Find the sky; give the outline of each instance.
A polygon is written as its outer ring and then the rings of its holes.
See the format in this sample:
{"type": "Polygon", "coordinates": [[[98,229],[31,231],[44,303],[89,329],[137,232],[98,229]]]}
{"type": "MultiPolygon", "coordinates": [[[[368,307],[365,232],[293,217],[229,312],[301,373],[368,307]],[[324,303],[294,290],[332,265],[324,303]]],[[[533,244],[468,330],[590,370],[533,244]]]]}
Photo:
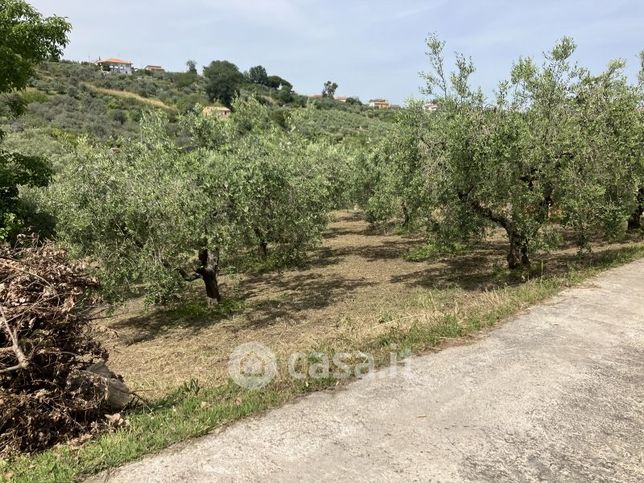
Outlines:
{"type": "Polygon", "coordinates": [[[339,85],[336,95],[357,96],[366,101],[379,96],[401,104],[411,97],[422,98],[420,72],[428,69],[425,40],[428,33],[435,32],[446,44],[449,59],[455,51],[471,56],[477,68],[472,82],[490,94],[499,81],[507,78],[513,62],[521,56],[539,57],[563,36],[572,36],[579,46],[574,59],[598,73],[611,59],[622,58],[628,62],[627,74],[634,79],[638,68],[638,53],[644,49],[644,0],[344,0],[29,0],[42,14],[66,16],[74,26],[64,58],[72,60],[95,60],[99,58],[117,57],[132,61],[138,67],[156,63],[172,71],[184,71],[186,60],[193,59],[202,67],[214,60],[230,60],[243,71],[254,65],[264,65],[269,73],[288,79],[300,94],[320,93],[325,81],[332,80],[339,85]]]}

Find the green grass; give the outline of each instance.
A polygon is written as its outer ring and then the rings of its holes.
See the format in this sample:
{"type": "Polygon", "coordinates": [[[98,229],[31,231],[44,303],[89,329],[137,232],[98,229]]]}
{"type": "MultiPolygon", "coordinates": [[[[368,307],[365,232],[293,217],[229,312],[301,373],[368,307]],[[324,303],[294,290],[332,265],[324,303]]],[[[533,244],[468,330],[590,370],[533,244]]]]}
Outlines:
{"type": "MultiPolygon", "coordinates": [[[[18,482],[67,482],[111,468],[116,467],[167,447],[172,444],[205,434],[216,428],[280,405],[306,393],[335,386],[341,382],[331,377],[320,380],[294,381],[283,378],[259,391],[247,391],[231,383],[217,388],[200,388],[197,382],[192,381],[166,399],[151,406],[128,414],[129,426],[114,432],[102,435],[78,448],[57,447],[39,454],[21,457],[11,462],[0,462],[0,478],[18,482]]],[[[384,367],[389,361],[389,355],[393,350],[402,356],[421,353],[440,346],[444,341],[457,338],[492,326],[529,306],[549,298],[563,289],[580,283],[603,270],[644,257],[644,245],[639,244],[602,255],[595,255],[592,265],[576,265],[567,274],[535,279],[523,284],[508,286],[494,291],[490,298],[490,303],[478,305],[446,315],[434,325],[414,324],[406,330],[395,329],[351,349],[372,353],[377,367],[384,367]]],[[[327,353],[342,349],[325,347],[327,353]]]]}
{"type": "Polygon", "coordinates": [[[216,305],[210,305],[204,304],[202,298],[196,299],[191,299],[179,304],[171,304],[163,313],[164,317],[170,320],[182,320],[188,322],[198,321],[208,319],[218,320],[234,314],[243,311],[246,306],[245,300],[239,296],[233,295],[226,298],[216,305]]]}
{"type": "Polygon", "coordinates": [[[410,249],[408,253],[404,256],[406,260],[416,262],[431,260],[439,257],[452,256],[464,253],[468,247],[461,243],[455,243],[451,245],[447,245],[441,246],[433,242],[428,242],[417,247],[410,249]]]}

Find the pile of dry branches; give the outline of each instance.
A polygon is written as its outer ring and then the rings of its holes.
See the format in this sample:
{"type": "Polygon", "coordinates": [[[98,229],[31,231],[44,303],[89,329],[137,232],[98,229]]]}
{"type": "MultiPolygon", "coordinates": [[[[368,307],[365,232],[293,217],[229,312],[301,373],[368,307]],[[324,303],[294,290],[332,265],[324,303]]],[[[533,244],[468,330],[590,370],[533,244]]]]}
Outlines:
{"type": "Polygon", "coordinates": [[[85,275],[81,266],[70,263],[64,252],[50,245],[39,247],[11,248],[0,246],[0,458],[23,452],[34,452],[71,439],[84,436],[98,429],[109,412],[114,412],[115,403],[110,394],[111,381],[119,382],[114,375],[105,373],[106,352],[89,334],[89,324],[93,301],[90,295],[96,284],[95,280],[85,275]]]}

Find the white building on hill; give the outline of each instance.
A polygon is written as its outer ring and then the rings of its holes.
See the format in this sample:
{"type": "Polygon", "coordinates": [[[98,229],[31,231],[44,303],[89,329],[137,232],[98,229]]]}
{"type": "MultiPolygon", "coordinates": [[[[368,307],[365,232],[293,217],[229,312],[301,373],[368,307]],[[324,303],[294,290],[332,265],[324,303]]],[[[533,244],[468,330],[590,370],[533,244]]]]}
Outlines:
{"type": "Polygon", "coordinates": [[[114,73],[118,73],[130,75],[133,71],[132,66],[132,62],[116,58],[110,58],[103,60],[99,59],[96,63],[103,71],[114,73]]]}

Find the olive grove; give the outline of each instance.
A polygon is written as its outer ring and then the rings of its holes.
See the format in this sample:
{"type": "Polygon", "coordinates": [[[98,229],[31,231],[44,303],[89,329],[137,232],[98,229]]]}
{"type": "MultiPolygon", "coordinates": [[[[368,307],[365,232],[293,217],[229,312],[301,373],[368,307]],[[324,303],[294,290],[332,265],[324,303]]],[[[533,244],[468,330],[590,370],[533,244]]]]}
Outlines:
{"type": "Polygon", "coordinates": [[[198,111],[184,119],[183,124],[193,140],[191,146],[181,147],[167,135],[167,120],[161,115],[148,115],[142,122],[142,136],[138,142],[129,141],[119,148],[96,147],[86,142],[78,144],[75,155],[59,174],[49,193],[58,221],[58,237],[78,255],[97,260],[104,292],[110,298],[122,298],[135,284],[143,284],[151,301],[166,300],[178,292],[183,282],[203,278],[209,299],[221,299],[216,276],[221,268],[242,269],[249,259],[272,257],[272,263],[280,264],[297,261],[309,247],[319,239],[326,225],[327,213],[334,206],[338,180],[331,175],[336,171],[327,163],[337,161],[331,146],[306,142],[293,131],[284,131],[271,122],[267,109],[252,99],[235,102],[235,114],[228,120],[204,116],[198,111]]]}
{"type": "Polygon", "coordinates": [[[465,240],[482,236],[489,227],[498,227],[506,233],[509,244],[507,259],[509,268],[529,267],[531,254],[537,249],[556,245],[563,229],[571,230],[580,246],[586,248],[593,235],[613,236],[622,231],[627,219],[641,206],[644,150],[644,126],[642,116],[642,83],[631,85],[624,74],[622,61],[613,61],[604,72],[596,75],[570,61],[576,46],[570,38],[564,38],[546,56],[542,66],[529,58],[522,58],[513,66],[510,79],[499,84],[495,98],[489,102],[481,91],[470,86],[470,78],[475,69],[471,60],[457,54],[455,71],[448,74],[444,56],[444,43],[432,35],[428,39],[428,54],[432,70],[424,75],[426,93],[435,97],[439,110],[430,114],[413,105],[399,119],[397,133],[382,143],[368,162],[366,170],[371,181],[362,191],[364,203],[373,222],[394,218],[426,228],[435,235],[451,240],[465,240]]]}
{"type": "Polygon", "coordinates": [[[298,261],[321,238],[330,210],[358,205],[364,208],[369,221],[375,224],[397,222],[406,230],[423,232],[445,244],[460,244],[479,239],[494,229],[502,230],[508,240],[507,261],[509,269],[529,267],[534,252],[558,246],[567,232],[585,249],[596,236],[613,237],[638,226],[643,204],[644,164],[643,77],[637,85],[628,82],[622,61],[613,62],[597,75],[571,61],[576,45],[566,37],[547,53],[541,66],[529,58],[519,59],[512,68],[510,78],[500,83],[492,100],[471,86],[472,61],[457,54],[454,71],[448,73],[443,42],[431,35],[427,41],[431,71],[423,75],[425,93],[433,97],[440,109],[428,113],[421,102],[412,102],[398,114],[396,123],[378,140],[339,142],[312,132],[306,121],[313,106],[277,119],[272,108],[249,96],[232,101],[233,113],[228,119],[204,115],[199,107],[178,122],[183,134],[173,136],[166,116],[150,113],[142,118],[140,138],[122,138],[114,148],[86,141],[76,142],[72,158],[58,173],[46,196],[57,219],[57,238],[78,256],[94,260],[107,298],[119,299],[134,287],[143,286],[150,300],[161,301],[177,295],[185,282],[203,278],[208,299],[221,300],[217,275],[222,271],[244,271],[256,261],[274,267],[298,261]]]}

